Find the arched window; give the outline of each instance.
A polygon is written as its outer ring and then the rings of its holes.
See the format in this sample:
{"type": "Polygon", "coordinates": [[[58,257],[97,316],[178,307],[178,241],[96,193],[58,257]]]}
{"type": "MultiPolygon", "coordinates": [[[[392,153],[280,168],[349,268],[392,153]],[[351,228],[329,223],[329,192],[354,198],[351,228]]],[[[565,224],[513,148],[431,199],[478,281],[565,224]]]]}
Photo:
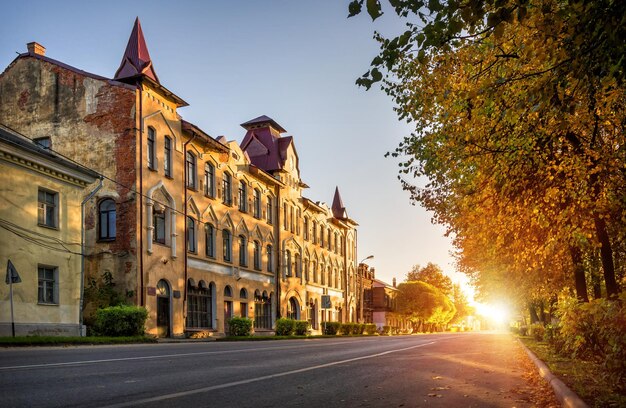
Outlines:
{"type": "Polygon", "coordinates": [[[309,272],[309,261],[308,259],[304,259],[303,265],[304,273],[304,278],[305,282],[308,282],[309,280],[310,275],[309,272]]]}
{"type": "Polygon", "coordinates": [[[166,218],[165,209],[155,206],[153,214],[153,241],[165,245],[166,243],[166,218]]]}
{"type": "Polygon", "coordinates": [[[212,287],[207,288],[205,282],[201,280],[196,288],[193,284],[193,282],[190,278],[188,281],[187,296],[187,308],[188,306],[186,325],[189,328],[212,328],[213,316],[213,310],[212,287]]]}
{"type": "Polygon", "coordinates": [[[223,245],[223,257],[224,261],[229,262],[233,261],[232,260],[232,237],[230,231],[226,229],[222,231],[223,245]]]}
{"type": "Polygon", "coordinates": [[[223,177],[222,183],[223,185],[223,203],[229,206],[232,205],[232,177],[228,172],[224,172],[223,177]]]}
{"type": "Polygon", "coordinates": [[[99,207],[99,240],[114,240],[116,237],[116,206],[114,200],[110,199],[105,199],[100,202],[99,207]]]}
{"type": "Polygon", "coordinates": [[[299,320],[300,319],[300,315],[299,304],[296,298],[292,296],[289,300],[287,314],[287,318],[295,320],[299,320]]]}
{"type": "Polygon", "coordinates": [[[156,132],[154,128],[150,127],[148,128],[147,145],[147,164],[149,169],[154,170],[157,168],[156,163],[155,145],[156,143],[156,132]]]}
{"type": "Polygon", "coordinates": [[[254,264],[254,268],[257,270],[261,270],[261,246],[259,242],[255,240],[254,243],[254,258],[253,260],[254,264]]]}
{"type": "Polygon", "coordinates": [[[233,296],[232,292],[232,288],[228,285],[226,285],[224,289],[224,294],[223,292],[224,297],[231,297],[233,296]]]}
{"type": "Polygon", "coordinates": [[[215,227],[211,224],[205,224],[205,239],[206,245],[205,250],[206,256],[211,258],[215,258],[215,227]]]}
{"type": "Polygon", "coordinates": [[[325,277],[325,268],[323,264],[320,264],[319,268],[320,272],[320,281],[321,285],[325,285],[326,280],[325,277]]]}
{"type": "Polygon", "coordinates": [[[238,239],[239,247],[239,262],[240,266],[247,266],[247,241],[244,235],[239,235],[238,239]]]}
{"type": "Polygon", "coordinates": [[[271,308],[271,299],[265,290],[262,295],[257,289],[254,299],[255,307],[254,325],[255,329],[272,329],[271,308]]]}
{"type": "Polygon", "coordinates": [[[333,271],[335,279],[335,287],[339,289],[341,288],[340,283],[340,279],[339,274],[337,270],[338,269],[334,269],[333,271]]]}
{"type": "Polygon", "coordinates": [[[204,194],[209,197],[215,197],[215,168],[212,163],[207,162],[205,163],[204,184],[204,194]]]}
{"type": "Polygon", "coordinates": [[[258,219],[259,218],[261,217],[261,193],[259,189],[254,189],[253,196],[253,213],[254,217],[258,219]]]}
{"type": "Polygon", "coordinates": [[[312,264],[312,274],[313,282],[316,283],[318,282],[318,276],[317,261],[314,260],[312,264]]]}
{"type": "Polygon", "coordinates": [[[197,252],[197,244],[196,233],[195,222],[193,218],[188,216],[187,219],[187,246],[188,252],[195,253],[197,252]]]}
{"type": "Polygon", "coordinates": [[[164,138],[164,175],[167,177],[172,177],[172,139],[166,135],[164,138]]]}
{"type": "Polygon", "coordinates": [[[294,263],[295,273],[296,277],[301,278],[301,271],[300,256],[297,252],[294,256],[294,263]]]}
{"type": "Polygon", "coordinates": [[[312,240],[314,244],[317,244],[317,223],[318,222],[314,221],[312,223],[312,240]]]}
{"type": "Polygon", "coordinates": [[[186,154],[186,177],[187,187],[195,189],[197,188],[196,162],[196,157],[193,153],[188,151],[186,154]]]}
{"type": "Polygon", "coordinates": [[[332,286],[333,282],[332,281],[331,269],[330,266],[328,266],[326,271],[327,277],[327,284],[328,286],[332,286]]]}
{"type": "Polygon", "coordinates": [[[339,239],[338,238],[338,234],[336,231],[334,234],[334,251],[335,253],[339,253],[338,246],[339,239]]]}
{"type": "Polygon", "coordinates": [[[303,222],[303,236],[305,240],[308,240],[309,238],[309,222],[308,217],[304,217],[303,222]]]}
{"type": "Polygon", "coordinates": [[[328,228],[327,233],[327,246],[328,250],[331,250],[331,230],[332,229],[328,228]]]}
{"type": "Polygon", "coordinates": [[[270,224],[274,223],[273,222],[273,209],[272,198],[273,197],[269,196],[267,198],[267,213],[266,215],[267,221],[270,224]]]}
{"type": "Polygon", "coordinates": [[[324,226],[322,225],[320,225],[320,234],[319,241],[320,247],[324,248],[324,238],[325,240],[324,231],[324,226]]]}
{"type": "Polygon", "coordinates": [[[243,212],[247,212],[247,186],[244,180],[240,180],[239,184],[238,197],[238,206],[239,210],[243,212]]]}
{"type": "Polygon", "coordinates": [[[288,277],[292,276],[292,269],[291,256],[291,252],[288,250],[286,250],[285,253],[285,258],[286,276],[288,277]]]}
{"type": "Polygon", "coordinates": [[[247,299],[248,295],[247,294],[247,290],[245,288],[241,288],[240,291],[240,296],[238,296],[242,299],[247,299]]]}
{"type": "Polygon", "coordinates": [[[273,272],[273,263],[274,265],[273,258],[273,249],[272,245],[267,245],[266,249],[267,259],[267,271],[269,272],[273,272]]]}

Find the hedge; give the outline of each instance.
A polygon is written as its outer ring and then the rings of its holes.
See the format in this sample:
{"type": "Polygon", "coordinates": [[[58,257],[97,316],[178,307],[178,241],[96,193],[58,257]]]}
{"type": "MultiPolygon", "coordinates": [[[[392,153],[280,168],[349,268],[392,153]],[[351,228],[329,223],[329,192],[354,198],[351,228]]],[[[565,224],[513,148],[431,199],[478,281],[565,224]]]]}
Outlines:
{"type": "Polygon", "coordinates": [[[147,318],[147,313],[146,309],[142,307],[121,305],[104,308],[96,311],[95,323],[93,329],[96,335],[101,336],[110,336],[114,337],[121,336],[139,336],[144,334],[145,330],[145,322],[147,318]]]}
{"type": "Polygon", "coordinates": [[[276,321],[276,327],[275,334],[278,336],[288,336],[292,335],[296,327],[296,321],[292,319],[285,318],[281,318],[276,321]]]}
{"type": "Polygon", "coordinates": [[[341,327],[342,324],[339,322],[326,322],[321,324],[323,330],[323,334],[326,335],[336,335],[339,331],[341,327]]]}
{"type": "Polygon", "coordinates": [[[307,335],[309,328],[309,322],[305,320],[299,320],[295,321],[295,329],[294,327],[295,334],[300,336],[307,335]]]}
{"type": "Polygon", "coordinates": [[[252,332],[252,320],[248,318],[242,317],[233,317],[228,320],[229,331],[231,336],[250,336],[252,332]]]}

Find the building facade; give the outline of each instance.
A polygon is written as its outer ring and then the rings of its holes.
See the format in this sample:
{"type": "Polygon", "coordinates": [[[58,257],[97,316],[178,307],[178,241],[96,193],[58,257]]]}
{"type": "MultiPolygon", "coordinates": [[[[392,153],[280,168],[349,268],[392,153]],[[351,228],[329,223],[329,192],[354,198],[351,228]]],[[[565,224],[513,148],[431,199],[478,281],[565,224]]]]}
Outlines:
{"type": "Polygon", "coordinates": [[[300,178],[299,160],[293,138],[272,118],[262,116],[241,124],[246,133],[240,143],[212,137],[197,126],[182,119],[178,110],[188,104],[161,84],[149,54],[139,21],[136,21],[121,63],[112,79],[87,73],[45,56],[45,47],[31,42],[26,53],[19,55],[0,76],[0,122],[34,137],[49,137],[53,149],[100,173],[105,178],[102,189],[86,205],[85,231],[88,244],[84,270],[94,280],[108,272],[128,301],[148,309],[147,332],[161,336],[177,336],[202,332],[218,335],[228,333],[227,321],[233,315],[253,318],[256,332],[271,332],[278,316],[309,320],[315,332],[323,320],[350,321],[356,320],[356,223],[348,217],[337,188],[331,207],[302,195],[307,186],[300,178]],[[331,309],[321,309],[321,295],[331,295],[331,309]]]}
{"type": "Polygon", "coordinates": [[[98,186],[92,186],[98,175],[52,153],[45,146],[49,146],[49,139],[40,139],[36,143],[0,125],[0,238],[0,261],[3,268],[11,262],[18,274],[21,281],[12,285],[13,299],[11,306],[9,283],[0,285],[0,336],[8,336],[12,334],[11,308],[13,308],[13,321],[16,335],[81,335],[82,272],[81,255],[82,247],[81,206],[85,197],[98,186]]]}

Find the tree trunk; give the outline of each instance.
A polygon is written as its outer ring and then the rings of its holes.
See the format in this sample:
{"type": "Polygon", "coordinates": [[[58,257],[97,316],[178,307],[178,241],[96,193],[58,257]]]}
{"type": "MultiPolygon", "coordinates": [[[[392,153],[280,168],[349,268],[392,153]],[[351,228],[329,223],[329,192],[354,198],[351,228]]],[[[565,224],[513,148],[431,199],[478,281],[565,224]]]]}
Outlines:
{"type": "Polygon", "coordinates": [[[529,307],[530,319],[531,320],[530,323],[533,324],[539,322],[540,320],[537,313],[534,302],[529,302],[528,309],[529,307]]]}
{"type": "Polygon", "coordinates": [[[582,302],[588,302],[587,287],[585,276],[585,269],[582,260],[582,254],[580,249],[571,245],[570,250],[573,265],[576,293],[578,300],[582,302]]]}
{"type": "Polygon", "coordinates": [[[601,245],[600,249],[600,253],[602,264],[607,295],[607,298],[615,298],[619,293],[619,288],[615,276],[615,270],[613,260],[613,253],[606,226],[606,221],[597,214],[594,217],[594,222],[598,239],[601,245]]]}

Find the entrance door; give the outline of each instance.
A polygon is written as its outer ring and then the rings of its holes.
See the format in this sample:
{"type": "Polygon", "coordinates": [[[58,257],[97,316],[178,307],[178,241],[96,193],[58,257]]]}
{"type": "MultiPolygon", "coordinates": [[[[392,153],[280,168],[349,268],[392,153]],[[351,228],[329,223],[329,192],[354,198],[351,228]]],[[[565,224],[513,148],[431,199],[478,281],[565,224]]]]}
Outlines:
{"type": "Polygon", "coordinates": [[[160,280],[157,285],[157,337],[169,337],[170,333],[170,292],[168,283],[164,280],[160,280]]]}
{"type": "Polygon", "coordinates": [[[231,301],[225,301],[224,304],[224,327],[225,335],[229,335],[229,327],[228,323],[229,319],[233,317],[233,302],[231,301]]]}

